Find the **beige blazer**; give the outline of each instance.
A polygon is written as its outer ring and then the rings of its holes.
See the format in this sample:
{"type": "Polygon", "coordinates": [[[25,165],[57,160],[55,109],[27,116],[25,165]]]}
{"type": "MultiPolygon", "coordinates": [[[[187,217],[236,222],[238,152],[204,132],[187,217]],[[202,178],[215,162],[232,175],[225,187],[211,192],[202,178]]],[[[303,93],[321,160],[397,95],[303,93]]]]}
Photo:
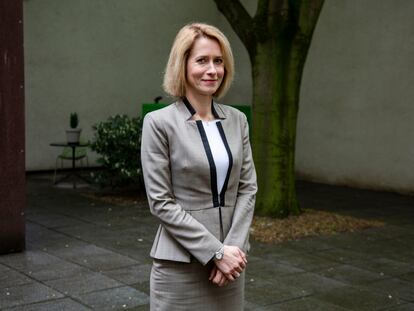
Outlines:
{"type": "Polygon", "coordinates": [[[146,190],[151,213],[161,221],[150,254],[153,258],[183,262],[191,262],[191,255],[201,263],[206,264],[223,245],[235,245],[247,252],[249,248],[248,236],[253,214],[257,188],[255,171],[249,139],[249,131],[246,116],[235,108],[212,102],[212,110],[216,119],[220,119],[217,125],[229,157],[229,169],[221,193],[217,193],[216,174],[214,162],[202,122],[191,119],[195,111],[189,102],[184,98],[164,108],[147,114],[144,119],[142,132],[141,159],[146,190]]]}

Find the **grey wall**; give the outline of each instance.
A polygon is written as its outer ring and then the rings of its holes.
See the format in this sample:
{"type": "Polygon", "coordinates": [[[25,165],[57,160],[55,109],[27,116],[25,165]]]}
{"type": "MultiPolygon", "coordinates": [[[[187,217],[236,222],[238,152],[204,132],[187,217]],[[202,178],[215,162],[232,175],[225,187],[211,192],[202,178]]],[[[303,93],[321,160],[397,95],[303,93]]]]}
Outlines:
{"type": "MultiPolygon", "coordinates": [[[[229,34],[237,61],[235,87],[223,101],[236,104],[249,104],[251,95],[250,86],[250,72],[247,54],[240,42],[217,10],[213,1],[189,0],[172,1],[168,0],[138,1],[132,0],[26,0],[24,4],[26,111],[26,162],[27,170],[40,170],[54,168],[56,155],[60,152],[58,148],[49,147],[49,142],[65,141],[65,130],[69,125],[69,114],[76,111],[79,115],[80,125],[83,129],[82,135],[86,140],[92,137],[91,125],[119,112],[133,116],[141,113],[141,103],[148,102],[163,92],[161,87],[163,72],[171,45],[178,30],[187,23],[194,21],[202,21],[217,25],[229,34]]],[[[173,101],[169,97],[166,102],[173,101]]]]}
{"type": "Polygon", "coordinates": [[[297,145],[297,171],[302,178],[329,183],[406,192],[414,192],[414,66],[414,1],[406,0],[345,0],[326,0],[314,37],[305,69],[302,86],[297,145]]]}
{"type": "MultiPolygon", "coordinates": [[[[27,170],[52,169],[58,150],[49,146],[49,142],[63,140],[70,112],[78,111],[85,138],[91,138],[91,125],[116,113],[139,114],[142,102],[148,102],[161,93],[162,74],[171,44],[178,28],[191,21],[203,21],[215,24],[227,34],[233,47],[236,60],[236,82],[223,103],[251,103],[250,66],[246,51],[223,16],[218,12],[213,1],[189,0],[159,0],[147,1],[125,0],[26,0],[24,4],[25,42],[27,170]]],[[[326,0],[316,30],[305,68],[302,86],[297,143],[297,173],[300,178],[329,183],[406,192],[414,192],[414,144],[414,129],[412,101],[414,97],[413,53],[414,49],[414,0],[326,0]]],[[[250,12],[254,13],[256,0],[243,0],[250,12]]]]}

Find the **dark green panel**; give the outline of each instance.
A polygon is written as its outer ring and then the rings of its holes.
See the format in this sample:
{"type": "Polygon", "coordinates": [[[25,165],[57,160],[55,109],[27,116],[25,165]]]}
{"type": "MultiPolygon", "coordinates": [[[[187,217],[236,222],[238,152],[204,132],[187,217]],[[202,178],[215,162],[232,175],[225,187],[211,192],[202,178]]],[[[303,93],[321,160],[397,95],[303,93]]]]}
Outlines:
{"type": "MultiPolygon", "coordinates": [[[[142,117],[144,118],[147,113],[166,107],[169,104],[159,103],[143,103],[142,106],[142,117]]],[[[251,131],[251,106],[243,105],[229,105],[239,110],[245,114],[247,118],[249,125],[251,131]]]]}

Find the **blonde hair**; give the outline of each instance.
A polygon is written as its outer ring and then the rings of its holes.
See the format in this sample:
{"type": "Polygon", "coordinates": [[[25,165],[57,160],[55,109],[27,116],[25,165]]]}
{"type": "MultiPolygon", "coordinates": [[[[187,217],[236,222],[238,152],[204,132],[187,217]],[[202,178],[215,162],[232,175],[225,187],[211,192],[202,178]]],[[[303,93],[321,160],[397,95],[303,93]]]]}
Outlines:
{"type": "Polygon", "coordinates": [[[216,40],[220,46],[223,58],[225,72],[222,83],[213,96],[218,97],[222,97],[228,90],[233,80],[234,74],[234,60],[229,41],[219,29],[210,25],[202,23],[192,23],[183,27],[176,36],[170,52],[169,58],[165,70],[163,85],[164,91],[175,97],[184,97],[186,92],[185,88],[186,80],[186,69],[187,61],[194,43],[198,38],[205,37],[211,39],[216,40]]]}

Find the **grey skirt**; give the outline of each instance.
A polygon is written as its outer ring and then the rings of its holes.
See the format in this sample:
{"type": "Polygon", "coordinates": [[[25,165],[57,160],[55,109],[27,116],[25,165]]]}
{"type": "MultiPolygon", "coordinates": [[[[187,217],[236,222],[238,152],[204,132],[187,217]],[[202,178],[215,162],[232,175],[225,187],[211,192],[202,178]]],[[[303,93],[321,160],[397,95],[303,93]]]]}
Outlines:
{"type": "Polygon", "coordinates": [[[226,311],[230,310],[234,311],[243,310],[244,294],[244,271],[239,278],[223,287],[219,287],[208,280],[210,272],[213,267],[214,263],[211,263],[204,266],[197,262],[187,263],[154,259],[151,272],[150,285],[150,311],[176,311],[183,310],[212,311],[226,311]]]}

